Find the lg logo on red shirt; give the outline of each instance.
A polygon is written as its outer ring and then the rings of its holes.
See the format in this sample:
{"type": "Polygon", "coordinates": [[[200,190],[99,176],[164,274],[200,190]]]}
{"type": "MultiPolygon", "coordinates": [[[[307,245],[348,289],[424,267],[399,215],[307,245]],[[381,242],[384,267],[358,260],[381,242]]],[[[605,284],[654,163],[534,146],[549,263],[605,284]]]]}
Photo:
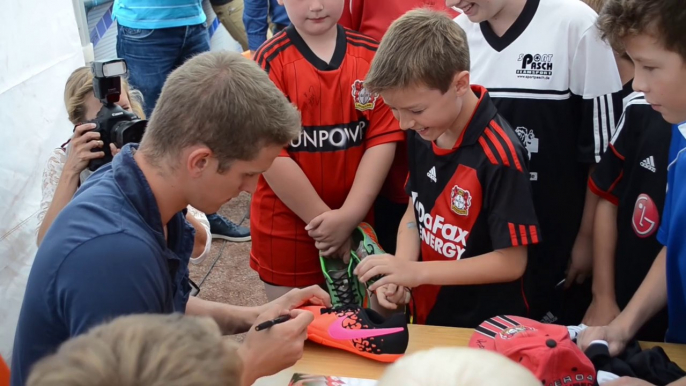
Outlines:
{"type": "Polygon", "coordinates": [[[632,225],[634,230],[638,237],[645,238],[649,237],[655,233],[659,225],[659,212],[653,200],[646,194],[640,194],[636,201],[632,218],[632,225]]]}

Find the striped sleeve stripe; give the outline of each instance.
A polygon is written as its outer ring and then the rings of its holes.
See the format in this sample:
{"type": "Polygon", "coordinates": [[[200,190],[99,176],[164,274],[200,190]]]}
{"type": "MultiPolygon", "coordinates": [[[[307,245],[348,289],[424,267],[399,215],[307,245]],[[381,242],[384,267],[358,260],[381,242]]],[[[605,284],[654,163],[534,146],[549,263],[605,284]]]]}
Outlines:
{"type": "Polygon", "coordinates": [[[379,49],[377,45],[371,45],[365,42],[360,42],[355,40],[349,39],[348,38],[347,43],[348,44],[354,46],[362,47],[370,51],[375,52],[379,49]]]}
{"type": "Polygon", "coordinates": [[[497,165],[500,163],[498,162],[485,139],[481,136],[478,141],[479,143],[482,147],[486,156],[492,164],[497,165]]]}
{"type": "Polygon", "coordinates": [[[519,227],[519,231],[522,243],[520,244],[524,245],[528,245],[529,243],[529,241],[527,235],[527,230],[526,226],[520,224],[519,227]]]}
{"type": "Polygon", "coordinates": [[[510,163],[507,155],[501,143],[496,136],[490,127],[485,130],[485,134],[494,146],[504,165],[509,167],[510,163]]]}
{"type": "Polygon", "coordinates": [[[515,226],[513,223],[508,223],[509,230],[510,232],[511,242],[513,247],[519,246],[519,243],[515,226]]]}
{"type": "Polygon", "coordinates": [[[506,134],[500,125],[495,121],[491,121],[491,125],[493,128],[499,135],[502,141],[504,142],[508,149],[515,165],[515,167],[518,171],[522,172],[523,170],[513,144],[509,137],[506,134]]]}
{"type": "Polygon", "coordinates": [[[372,38],[349,29],[346,29],[346,35],[349,39],[352,38],[374,45],[378,46],[379,42],[373,39],[372,38]]]}
{"type": "Polygon", "coordinates": [[[491,162],[496,165],[502,164],[507,167],[512,167],[521,172],[523,171],[522,163],[515,149],[514,144],[507,134],[497,122],[492,121],[479,139],[479,142],[482,146],[486,155],[491,162]]]}
{"type": "Polygon", "coordinates": [[[268,55],[274,51],[279,46],[289,41],[288,37],[284,30],[279,33],[261,47],[258,50],[255,54],[254,57],[256,61],[260,66],[264,68],[264,62],[268,55]]]}
{"type": "Polygon", "coordinates": [[[539,241],[538,230],[536,226],[532,225],[527,225],[508,223],[509,233],[510,233],[511,241],[513,247],[520,246],[524,246],[538,243],[539,241]]]}
{"type": "Polygon", "coordinates": [[[595,158],[596,162],[600,162],[600,158],[606,149],[610,139],[613,135],[615,127],[614,116],[614,109],[612,99],[612,95],[608,94],[594,98],[593,103],[593,124],[595,148],[595,158]]]}
{"type": "Polygon", "coordinates": [[[537,229],[534,225],[530,225],[529,228],[529,232],[531,236],[532,244],[537,244],[539,241],[537,230],[537,229]]]}
{"type": "Polygon", "coordinates": [[[608,192],[605,191],[596,185],[592,178],[589,178],[588,182],[588,186],[591,191],[596,195],[608,201],[617,206],[619,203],[618,198],[614,196],[611,192],[615,186],[621,179],[623,175],[623,170],[620,175],[616,181],[612,184],[608,192]]]}

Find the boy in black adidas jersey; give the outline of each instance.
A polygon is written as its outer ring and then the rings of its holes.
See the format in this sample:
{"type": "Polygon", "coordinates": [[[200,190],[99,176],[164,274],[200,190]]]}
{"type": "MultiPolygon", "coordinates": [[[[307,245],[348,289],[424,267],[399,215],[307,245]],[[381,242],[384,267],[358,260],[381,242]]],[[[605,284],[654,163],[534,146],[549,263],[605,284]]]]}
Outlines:
{"type": "MultiPolygon", "coordinates": [[[[600,197],[595,216],[594,231],[593,300],[582,323],[593,326],[607,326],[628,303],[642,282],[662,247],[657,238],[657,230],[660,224],[666,193],[668,155],[671,136],[671,125],[662,118],[661,114],[653,109],[642,94],[636,93],[628,100],[614,136],[605,154],[589,180],[590,189],[600,197]]],[[[667,313],[665,308],[639,331],[636,339],[652,341],[663,341],[667,326],[667,313]]]]}
{"type": "MultiPolygon", "coordinates": [[[[488,88],[500,113],[511,124],[528,150],[534,201],[545,241],[529,250],[529,264],[526,275],[532,310],[531,317],[547,322],[562,321],[550,312],[559,300],[558,284],[566,277],[565,270],[572,255],[592,255],[591,240],[595,198],[586,188],[590,166],[600,161],[616,125],[615,118],[622,106],[614,108],[612,94],[623,88],[611,48],[599,38],[595,22],[598,14],[580,0],[447,0],[448,5],[458,7],[464,12],[454,20],[466,31],[470,48],[472,81],[488,88]]],[[[580,320],[582,315],[572,315],[580,320]]]]}
{"type": "Polygon", "coordinates": [[[464,31],[445,14],[427,10],[412,10],[394,22],[382,40],[365,82],[371,92],[380,93],[408,135],[409,174],[405,189],[411,198],[399,229],[396,255],[367,256],[354,271],[363,282],[384,275],[369,287],[377,293],[381,306],[394,308],[412,298],[414,319],[416,323],[449,326],[475,327],[486,318],[501,313],[528,315],[521,279],[527,263],[527,246],[539,243],[539,229],[533,206],[525,149],[507,122],[500,117],[485,88],[470,85],[469,54],[464,31]],[[412,288],[412,295],[406,294],[405,288],[412,288]]]}

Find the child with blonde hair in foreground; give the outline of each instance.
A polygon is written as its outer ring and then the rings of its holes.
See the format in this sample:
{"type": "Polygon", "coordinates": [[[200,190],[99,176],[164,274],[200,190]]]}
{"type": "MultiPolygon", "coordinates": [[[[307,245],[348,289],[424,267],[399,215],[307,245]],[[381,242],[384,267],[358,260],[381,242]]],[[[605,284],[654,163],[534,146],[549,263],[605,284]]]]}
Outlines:
{"type": "Polygon", "coordinates": [[[411,386],[499,386],[506,384],[512,386],[540,386],[540,381],[528,370],[504,356],[490,351],[468,348],[435,348],[430,350],[418,352],[404,357],[388,368],[376,386],[392,386],[396,385],[411,386]]]}

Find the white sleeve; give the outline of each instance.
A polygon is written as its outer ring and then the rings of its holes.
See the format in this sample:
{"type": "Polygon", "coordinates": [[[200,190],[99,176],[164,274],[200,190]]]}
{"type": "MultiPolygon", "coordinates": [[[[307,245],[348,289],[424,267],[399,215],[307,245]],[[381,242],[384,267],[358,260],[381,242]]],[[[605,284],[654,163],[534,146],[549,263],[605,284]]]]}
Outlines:
{"type": "Polygon", "coordinates": [[[49,208],[55,194],[56,189],[66,161],[66,154],[65,150],[61,148],[56,148],[48,159],[43,173],[42,184],[42,196],[38,216],[38,227],[35,232],[37,232],[41,225],[49,208]]]}
{"type": "Polygon", "coordinates": [[[570,69],[570,92],[585,99],[590,99],[620,91],[622,86],[615,58],[611,47],[605,42],[600,39],[599,32],[595,25],[591,24],[583,31],[574,51],[570,69]]]}
{"type": "Polygon", "coordinates": [[[610,46],[600,39],[598,30],[593,23],[595,16],[588,20],[583,20],[587,26],[582,30],[573,55],[570,70],[570,92],[582,99],[581,125],[579,139],[579,161],[586,163],[598,163],[604,153],[615,130],[616,124],[614,117],[616,108],[621,109],[621,106],[613,106],[612,94],[622,89],[621,81],[613,52],[610,46]]]}

